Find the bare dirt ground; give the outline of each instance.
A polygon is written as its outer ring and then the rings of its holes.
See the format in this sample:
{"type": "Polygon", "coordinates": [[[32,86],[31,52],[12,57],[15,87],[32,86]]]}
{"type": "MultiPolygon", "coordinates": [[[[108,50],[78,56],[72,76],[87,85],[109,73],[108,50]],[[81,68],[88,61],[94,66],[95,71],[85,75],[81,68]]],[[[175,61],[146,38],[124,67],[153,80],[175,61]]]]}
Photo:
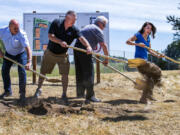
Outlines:
{"type": "MultiPolygon", "coordinates": [[[[84,99],[79,99],[75,98],[75,77],[70,75],[69,79],[70,81],[68,89],[69,105],[65,104],[61,99],[62,88],[60,84],[53,84],[46,82],[43,88],[43,93],[39,100],[37,100],[32,97],[37,87],[37,86],[31,84],[32,80],[28,77],[27,94],[27,105],[24,107],[19,106],[17,101],[19,97],[18,88],[18,78],[12,78],[12,82],[13,96],[2,100],[0,100],[0,134],[5,135],[17,135],[21,134],[30,135],[42,135],[40,134],[54,135],[129,135],[179,135],[180,133],[180,71],[163,71],[163,87],[161,88],[155,87],[154,92],[154,96],[158,101],[149,102],[147,105],[139,104],[139,101],[142,91],[133,89],[134,85],[119,74],[102,74],[100,84],[95,85],[95,93],[98,98],[102,99],[101,103],[84,104],[84,99]]],[[[140,75],[136,72],[124,73],[134,79],[140,75]]],[[[3,93],[3,87],[2,80],[0,80],[0,93],[3,93]]]]}

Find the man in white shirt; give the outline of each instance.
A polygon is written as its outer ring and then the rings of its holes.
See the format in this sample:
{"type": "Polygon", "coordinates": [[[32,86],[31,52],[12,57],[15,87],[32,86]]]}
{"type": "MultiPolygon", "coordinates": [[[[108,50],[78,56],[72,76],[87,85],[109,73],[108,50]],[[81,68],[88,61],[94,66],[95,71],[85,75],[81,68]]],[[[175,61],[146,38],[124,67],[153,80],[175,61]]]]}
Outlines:
{"type": "MultiPolygon", "coordinates": [[[[29,70],[31,65],[31,55],[32,57],[31,50],[29,44],[29,42],[27,36],[25,32],[19,28],[19,23],[15,19],[13,19],[9,21],[9,26],[2,28],[0,28],[0,40],[2,40],[4,44],[5,51],[5,55],[0,49],[0,58],[3,58],[4,55],[12,59],[25,66],[26,69],[29,70]]],[[[5,59],[3,59],[2,71],[2,75],[4,87],[4,92],[0,97],[1,98],[7,97],[12,95],[11,82],[10,75],[10,71],[11,67],[13,64],[12,62],[5,59]]],[[[26,73],[25,69],[19,66],[18,65],[19,84],[20,102],[24,102],[25,101],[26,77],[26,73]]]]}

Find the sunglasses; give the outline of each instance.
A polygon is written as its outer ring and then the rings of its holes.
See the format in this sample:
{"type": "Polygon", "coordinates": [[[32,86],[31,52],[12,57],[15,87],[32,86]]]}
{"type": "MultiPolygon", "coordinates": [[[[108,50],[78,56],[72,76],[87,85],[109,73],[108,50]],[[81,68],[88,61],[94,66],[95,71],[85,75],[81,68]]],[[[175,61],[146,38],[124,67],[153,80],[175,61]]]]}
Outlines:
{"type": "Polygon", "coordinates": [[[101,24],[104,26],[102,27],[106,27],[106,24],[101,22],[101,24]]]}

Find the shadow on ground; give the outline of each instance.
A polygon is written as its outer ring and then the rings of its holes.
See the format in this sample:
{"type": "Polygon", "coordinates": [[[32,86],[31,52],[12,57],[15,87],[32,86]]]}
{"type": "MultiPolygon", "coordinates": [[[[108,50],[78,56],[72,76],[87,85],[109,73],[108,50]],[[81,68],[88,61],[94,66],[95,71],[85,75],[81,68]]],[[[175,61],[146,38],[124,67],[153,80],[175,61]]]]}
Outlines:
{"type": "Polygon", "coordinates": [[[136,115],[130,116],[125,115],[125,116],[111,117],[106,117],[101,120],[104,121],[109,121],[113,122],[126,121],[141,121],[148,120],[148,118],[141,115],[136,115]]]}
{"type": "Polygon", "coordinates": [[[126,99],[116,99],[118,100],[114,100],[104,101],[104,103],[108,103],[114,106],[122,104],[138,104],[139,102],[140,101],[126,99]]]}
{"type": "Polygon", "coordinates": [[[18,102],[20,100],[16,98],[1,99],[0,102],[0,108],[5,107],[6,107],[6,110],[13,109],[13,108],[16,109],[23,107],[28,113],[39,116],[50,114],[78,114],[78,115],[83,113],[83,111],[90,112],[94,112],[95,110],[92,105],[85,105],[84,103],[84,99],[78,99],[73,97],[68,99],[68,101],[62,99],[57,97],[49,97],[45,99],[43,98],[38,99],[33,97],[27,97],[26,99],[26,103],[23,104],[23,105],[18,102]]]}

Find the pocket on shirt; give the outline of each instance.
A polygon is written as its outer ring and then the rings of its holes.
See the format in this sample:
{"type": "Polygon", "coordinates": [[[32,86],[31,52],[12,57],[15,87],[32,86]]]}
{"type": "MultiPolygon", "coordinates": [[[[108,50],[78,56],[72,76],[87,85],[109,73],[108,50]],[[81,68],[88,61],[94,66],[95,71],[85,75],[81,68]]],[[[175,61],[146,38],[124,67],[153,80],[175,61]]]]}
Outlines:
{"type": "Polygon", "coordinates": [[[14,41],[13,48],[19,48],[21,45],[19,40],[15,39],[14,39],[13,43],[14,41]]]}

